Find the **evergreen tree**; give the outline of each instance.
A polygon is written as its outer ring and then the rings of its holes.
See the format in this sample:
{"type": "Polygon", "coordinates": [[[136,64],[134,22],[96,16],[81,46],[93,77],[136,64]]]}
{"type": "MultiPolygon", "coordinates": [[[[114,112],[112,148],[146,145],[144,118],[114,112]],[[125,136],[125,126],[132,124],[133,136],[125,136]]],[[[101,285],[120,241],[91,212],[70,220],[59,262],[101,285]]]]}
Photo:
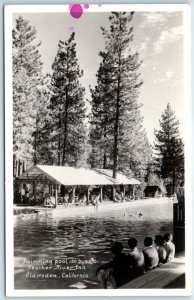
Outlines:
{"type": "Polygon", "coordinates": [[[101,52],[102,61],[97,74],[97,85],[92,92],[92,96],[91,107],[92,105],[90,139],[92,147],[92,157],[95,161],[97,165],[104,166],[113,169],[113,177],[116,177],[117,171],[122,171],[127,175],[134,175],[143,181],[146,173],[148,163],[151,158],[151,151],[145,131],[142,125],[142,119],[138,102],[139,91],[142,81],[139,79],[140,75],[138,71],[140,66],[139,57],[138,53],[132,53],[130,46],[133,39],[133,28],[129,26],[133,17],[133,13],[117,12],[113,12],[110,17],[110,30],[101,29],[105,38],[105,52],[101,52]],[[102,163],[104,160],[104,153],[108,159],[108,163],[102,163]],[[96,152],[98,155],[96,160],[95,156],[96,152]]]}
{"type": "Polygon", "coordinates": [[[35,42],[36,38],[36,29],[30,25],[29,22],[22,17],[16,18],[16,26],[12,33],[13,43],[13,146],[14,160],[24,160],[29,165],[33,164],[34,154],[34,139],[33,134],[36,127],[36,121],[37,107],[40,106],[41,98],[40,96],[43,82],[42,69],[42,63],[38,48],[41,45],[35,42]]]}
{"type": "Polygon", "coordinates": [[[129,14],[124,12],[113,12],[109,18],[110,20],[110,31],[102,29],[106,42],[106,49],[108,53],[111,66],[111,70],[110,75],[112,79],[113,86],[112,87],[112,95],[114,98],[114,109],[113,113],[114,117],[114,134],[113,157],[113,177],[116,177],[116,173],[118,169],[119,156],[123,154],[119,150],[119,145],[123,144],[125,139],[124,134],[126,137],[126,120],[128,123],[130,117],[137,108],[137,99],[139,91],[139,88],[142,83],[139,79],[139,75],[138,70],[140,65],[138,53],[133,54],[130,48],[130,44],[133,39],[133,28],[129,26],[133,16],[133,12],[129,14]]]}
{"type": "Polygon", "coordinates": [[[91,92],[92,99],[90,103],[91,105],[91,112],[89,121],[90,123],[90,131],[89,140],[92,147],[89,159],[90,164],[94,168],[103,168],[105,169],[111,167],[112,169],[112,153],[113,137],[114,133],[113,128],[113,123],[114,119],[112,110],[114,109],[114,104],[113,99],[114,99],[111,95],[111,91],[112,81],[109,74],[110,70],[109,57],[105,52],[101,52],[100,54],[103,59],[102,63],[100,65],[97,75],[97,86],[93,89],[90,90],[91,92]]]}
{"type": "Polygon", "coordinates": [[[38,102],[37,109],[36,118],[35,129],[33,133],[33,137],[34,139],[33,144],[34,152],[33,161],[34,159],[34,164],[49,164],[49,165],[53,163],[52,158],[50,138],[50,134],[52,126],[52,121],[49,114],[50,92],[48,88],[49,84],[49,75],[45,75],[42,88],[39,92],[37,96],[37,104],[38,102]]]}
{"type": "Polygon", "coordinates": [[[165,182],[170,184],[173,192],[175,188],[180,182],[184,181],[184,148],[182,139],[180,138],[179,127],[179,122],[176,118],[174,111],[171,108],[170,104],[168,103],[166,108],[160,119],[160,129],[155,131],[155,136],[156,140],[155,144],[156,156],[155,160],[158,174],[165,180],[165,182]]]}
{"type": "Polygon", "coordinates": [[[85,106],[84,97],[85,91],[79,82],[84,72],[80,69],[76,55],[75,33],[72,33],[69,39],[65,42],[59,40],[58,51],[52,66],[53,72],[51,79],[51,90],[50,111],[52,119],[52,127],[51,138],[52,144],[53,162],[59,165],[65,165],[76,166],[80,158],[83,154],[85,150],[86,127],[85,120],[85,106]]]}

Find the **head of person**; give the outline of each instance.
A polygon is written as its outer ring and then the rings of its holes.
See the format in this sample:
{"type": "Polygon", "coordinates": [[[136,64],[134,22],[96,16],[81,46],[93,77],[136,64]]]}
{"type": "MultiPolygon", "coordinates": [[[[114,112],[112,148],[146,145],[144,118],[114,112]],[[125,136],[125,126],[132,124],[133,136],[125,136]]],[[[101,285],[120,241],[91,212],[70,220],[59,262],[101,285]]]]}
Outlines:
{"type": "Polygon", "coordinates": [[[123,248],[123,244],[120,242],[114,242],[111,247],[111,252],[113,255],[114,256],[118,255],[122,252],[123,248]]]}
{"type": "Polygon", "coordinates": [[[164,239],[162,235],[156,235],[155,238],[154,243],[155,241],[156,246],[160,246],[164,244],[164,239]]]}
{"type": "Polygon", "coordinates": [[[130,238],[128,241],[128,245],[131,250],[134,250],[137,246],[138,243],[136,239],[134,238],[130,238]]]}
{"type": "Polygon", "coordinates": [[[146,237],[144,240],[144,246],[147,247],[151,246],[153,243],[153,239],[150,237],[146,237]]]}
{"type": "Polygon", "coordinates": [[[172,234],[168,233],[164,234],[164,241],[167,242],[173,241],[172,240],[172,234]]]}

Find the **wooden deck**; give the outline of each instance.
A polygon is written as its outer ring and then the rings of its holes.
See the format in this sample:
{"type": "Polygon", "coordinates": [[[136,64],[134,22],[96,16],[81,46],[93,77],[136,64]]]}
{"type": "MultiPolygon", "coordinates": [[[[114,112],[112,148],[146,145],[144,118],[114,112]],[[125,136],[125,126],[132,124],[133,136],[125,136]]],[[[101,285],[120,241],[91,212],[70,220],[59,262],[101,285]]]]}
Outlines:
{"type": "MultiPolygon", "coordinates": [[[[154,270],[150,271],[139,277],[120,287],[120,289],[157,289],[166,288],[173,282],[185,274],[185,260],[184,253],[180,253],[173,261],[166,264],[154,270]]],[[[176,288],[183,288],[181,287],[183,286],[179,287],[179,286],[175,284],[176,288]]]]}

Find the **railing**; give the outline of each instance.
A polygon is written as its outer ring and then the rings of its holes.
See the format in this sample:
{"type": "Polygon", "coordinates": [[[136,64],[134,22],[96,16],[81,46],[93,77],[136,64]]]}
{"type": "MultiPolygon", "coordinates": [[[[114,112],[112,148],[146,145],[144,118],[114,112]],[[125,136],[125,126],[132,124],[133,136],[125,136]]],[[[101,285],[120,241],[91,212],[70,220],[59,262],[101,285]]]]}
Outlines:
{"type": "Polygon", "coordinates": [[[185,226],[185,209],[183,204],[175,203],[173,206],[173,220],[174,226],[185,226]]]}
{"type": "Polygon", "coordinates": [[[173,241],[175,245],[176,251],[177,252],[184,251],[185,249],[185,210],[184,203],[175,203],[173,206],[173,241]]]}

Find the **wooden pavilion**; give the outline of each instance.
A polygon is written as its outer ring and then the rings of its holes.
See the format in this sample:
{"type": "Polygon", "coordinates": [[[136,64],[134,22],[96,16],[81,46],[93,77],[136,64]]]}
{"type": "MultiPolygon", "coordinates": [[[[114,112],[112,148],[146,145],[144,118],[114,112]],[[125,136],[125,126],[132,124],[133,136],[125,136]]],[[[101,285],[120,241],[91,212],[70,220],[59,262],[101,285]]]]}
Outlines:
{"type": "Polygon", "coordinates": [[[100,200],[102,201],[103,196],[102,193],[102,186],[112,186],[114,190],[115,186],[123,186],[123,192],[125,195],[125,187],[130,185],[131,186],[139,185],[141,183],[139,181],[133,178],[129,178],[123,174],[119,172],[117,174],[117,178],[112,178],[112,170],[102,169],[91,169],[60,166],[36,165],[27,170],[16,179],[20,183],[30,183],[33,187],[33,196],[36,201],[36,187],[38,183],[46,183],[50,185],[55,192],[55,208],[58,204],[58,190],[61,185],[66,186],[72,186],[73,198],[75,198],[75,192],[76,186],[87,186],[87,200],[89,200],[90,188],[92,186],[98,186],[100,189],[100,200]]]}

